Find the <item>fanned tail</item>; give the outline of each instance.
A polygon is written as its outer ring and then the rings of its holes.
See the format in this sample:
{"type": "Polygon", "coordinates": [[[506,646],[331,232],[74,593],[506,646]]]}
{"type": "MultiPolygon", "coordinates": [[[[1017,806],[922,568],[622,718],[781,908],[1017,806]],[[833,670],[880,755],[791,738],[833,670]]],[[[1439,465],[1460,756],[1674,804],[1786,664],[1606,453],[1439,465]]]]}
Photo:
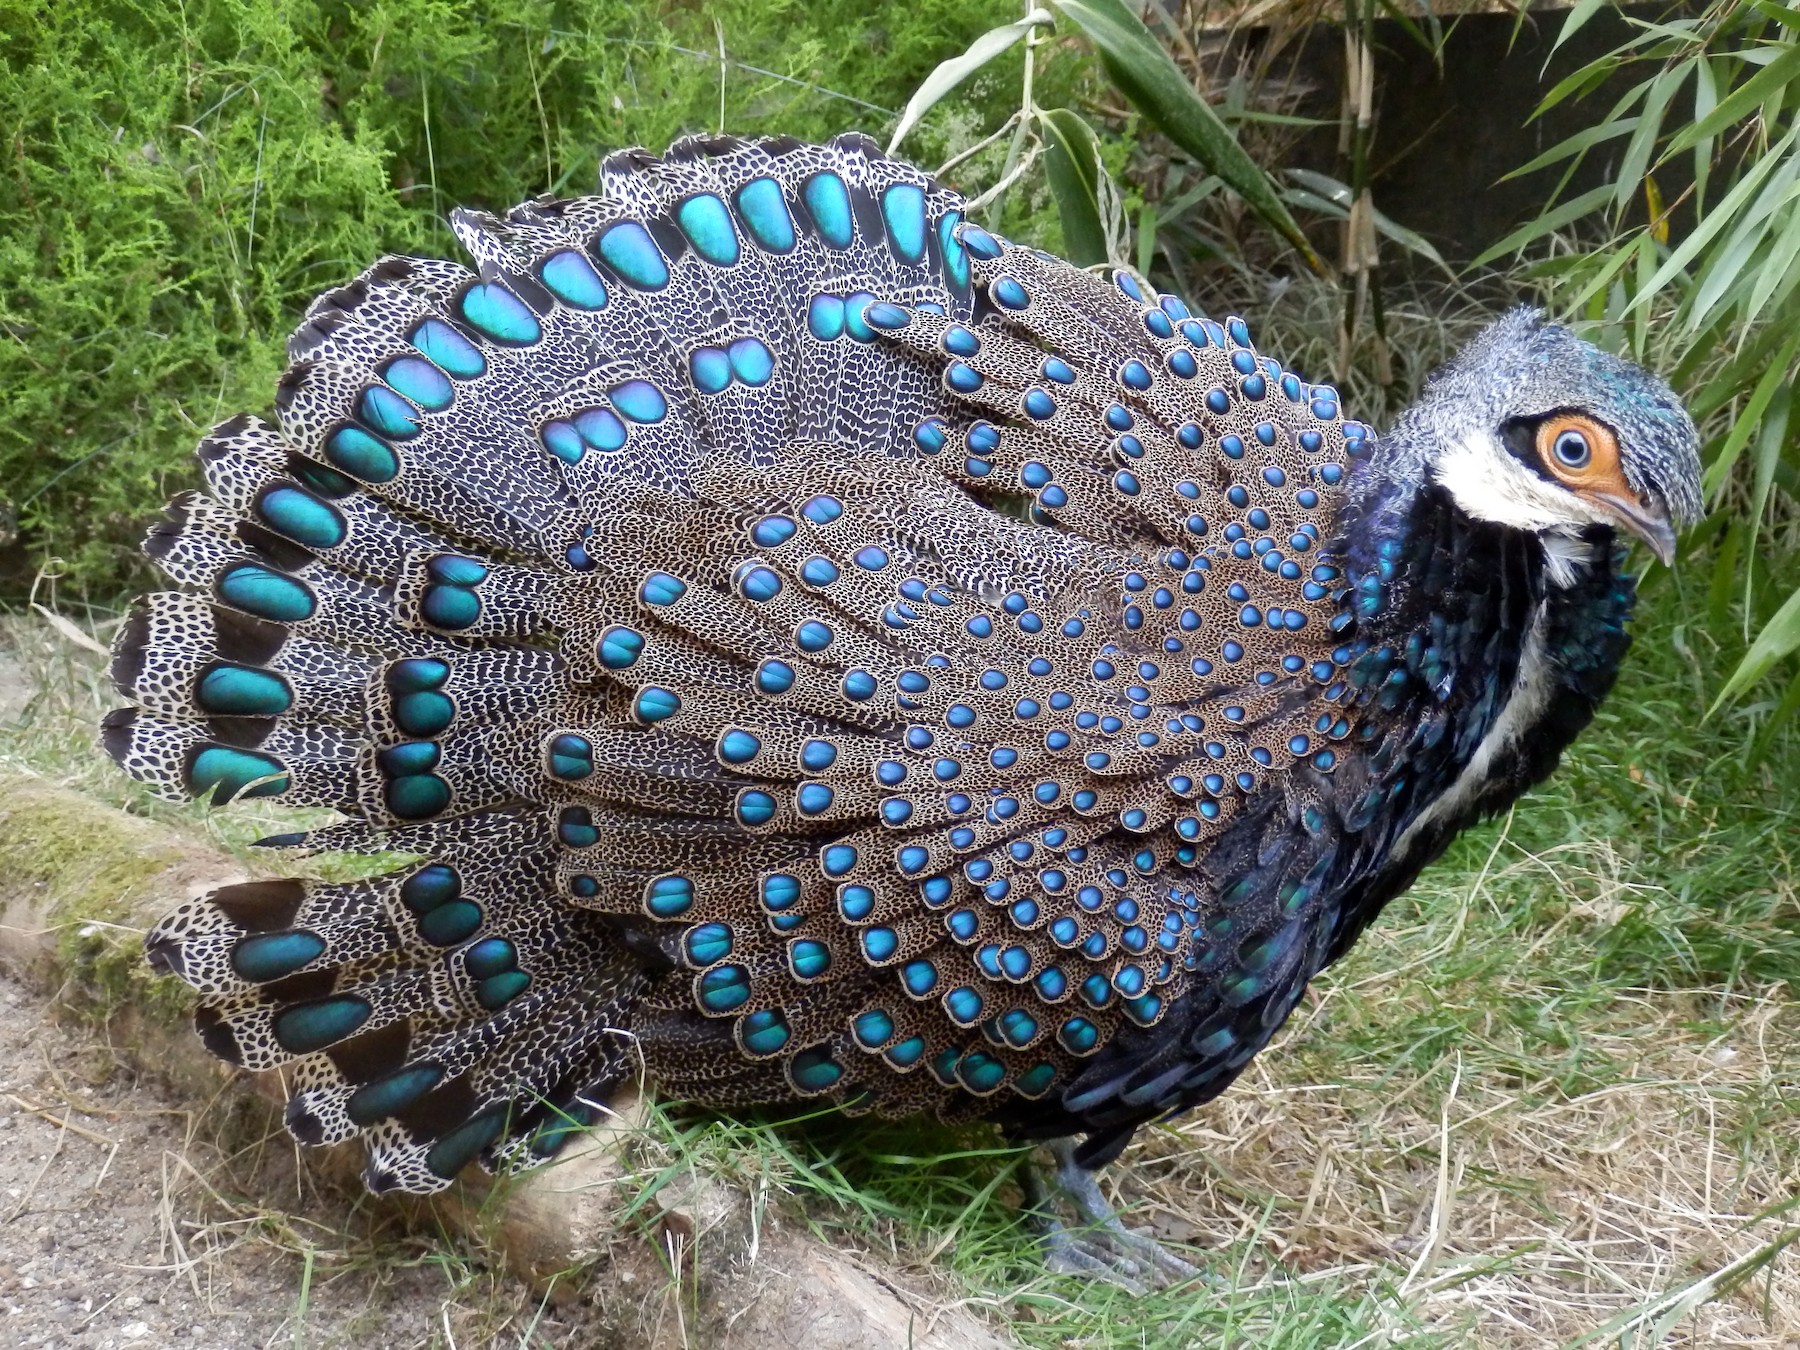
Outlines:
{"type": "MultiPolygon", "coordinates": [[[[1195,964],[1200,882],[1171,883],[1280,765],[1328,772],[1330,724],[1309,701],[1329,679],[1336,576],[1311,564],[1343,465],[1364,443],[1330,396],[1255,354],[1246,334],[996,239],[963,220],[961,199],[861,138],[821,146],[708,138],[608,159],[600,196],[453,220],[477,267],[392,258],[315,303],[293,340],[275,429],[247,416],[222,424],[199,447],[209,493],[177,499],[147,549],[183,590],[146,597],[121,635],[113,674],[132,705],[106,719],[105,744],[126,770],[170,796],[258,796],[341,811],[342,821],[286,843],[417,856],[410,866],[360,883],[257,882],[192,901],[149,935],[151,960],[201,990],[200,1030],[215,1053],[254,1068],[296,1061],[289,1127],[308,1143],[368,1136],[371,1186],[434,1190],[475,1156],[491,1167],[540,1160],[599,1109],[639,1056],[672,1093],[723,1106],[822,1095],[853,1108],[971,1114],[1055,1099],[1114,1035],[1156,1034],[1195,964]]],[[[1308,887],[1216,964],[1244,1000],[1305,980],[1308,887]]],[[[1099,1091],[1105,1124],[1167,1108],[1171,1083],[1099,1091]]],[[[1280,816],[1244,829],[1295,829],[1312,799],[1299,792],[1280,816]]]]}

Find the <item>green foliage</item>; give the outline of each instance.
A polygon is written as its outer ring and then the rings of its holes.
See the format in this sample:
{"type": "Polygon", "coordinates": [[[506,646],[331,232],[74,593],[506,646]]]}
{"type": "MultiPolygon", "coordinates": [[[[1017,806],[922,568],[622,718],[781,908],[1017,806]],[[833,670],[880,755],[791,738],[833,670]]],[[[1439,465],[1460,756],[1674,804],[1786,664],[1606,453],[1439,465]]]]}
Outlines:
{"type": "Polygon", "coordinates": [[[1312,267],[1323,272],[1324,267],[1263,170],[1239,145],[1234,133],[1195,89],[1186,75],[1123,0],[1054,0],[1058,9],[1092,42],[1111,81],[1131,104],[1189,156],[1230,187],[1289,242],[1312,267]]]}
{"type": "MultiPolygon", "coordinates": [[[[1289,211],[1289,199],[1240,143],[1232,124],[1244,115],[1240,105],[1229,121],[1201,94],[1193,77],[1178,64],[1135,10],[1117,0],[1047,0],[1054,10],[1028,5],[1025,17],[983,32],[964,52],[941,63],[913,93],[888,148],[896,150],[920,118],[969,78],[1022,41],[1026,49],[1019,109],[988,138],[994,142],[1011,135],[999,183],[976,201],[997,200],[1004,211],[1006,191],[1043,155],[1046,181],[1057,207],[1066,258],[1082,266],[1124,262],[1128,246],[1121,196],[1107,169],[1107,157],[1093,129],[1080,114],[1044,98],[1036,82],[1034,56],[1058,30],[1077,34],[1092,51],[1114,91],[1198,169],[1205,186],[1195,199],[1227,188],[1320,274],[1329,271],[1289,211]]],[[[1139,235],[1139,270],[1148,273],[1158,217],[1156,206],[1143,205],[1139,235]]]]}
{"type": "Polygon", "coordinates": [[[1091,266],[1108,261],[1108,245],[1101,207],[1100,158],[1096,137],[1091,127],[1075,113],[1066,109],[1051,109],[1041,114],[1040,124],[1047,143],[1045,158],[1046,178],[1057,204],[1062,226],[1067,258],[1078,266],[1091,266]]]}
{"type": "MultiPolygon", "coordinates": [[[[56,5],[0,0],[0,127],[6,128],[0,224],[0,543],[18,526],[19,540],[1,559],[0,588],[21,590],[44,560],[58,557],[72,584],[105,593],[139,581],[134,545],[157,504],[194,480],[190,448],[208,424],[241,409],[266,410],[283,361],[280,344],[314,294],[348,280],[385,251],[456,256],[442,216],[458,203],[502,209],[535,193],[590,191],[603,153],[635,143],[659,148],[684,133],[714,130],[821,138],[852,128],[879,134],[933,64],[1017,10],[1011,1],[723,0],[705,6],[625,0],[513,0],[459,5],[440,0],[102,0],[56,5]]],[[[960,148],[965,126],[1005,116],[1012,60],[964,89],[959,106],[930,117],[911,148],[923,161],[960,148]]]]}
{"type": "MultiPolygon", "coordinates": [[[[1611,237],[1601,246],[1562,253],[1537,269],[1559,310],[1597,326],[1604,339],[1672,375],[1707,434],[1705,486],[1715,508],[1715,596],[1741,588],[1746,615],[1763,620],[1760,632],[1718,694],[1715,707],[1741,698],[1800,645],[1800,591],[1778,610],[1779,593],[1765,585],[1769,563],[1795,545],[1793,502],[1800,489],[1800,419],[1791,418],[1791,386],[1800,369],[1800,13],[1765,1],[1713,0],[1697,13],[1630,22],[1638,32],[1620,46],[1565,78],[1544,97],[1544,108],[1587,93],[1621,72],[1642,74],[1594,125],[1552,147],[1517,172],[1565,165],[1564,185],[1586,156],[1601,149],[1614,157],[1610,181],[1557,204],[1496,246],[1483,261],[1507,255],[1572,227],[1601,223],[1611,237]],[[1657,174],[1693,179],[1676,201],[1665,203],[1657,174]],[[1685,206],[1693,225],[1677,235],[1670,219],[1685,206]]],[[[1596,13],[1601,5],[1585,0],[1565,18],[1559,45],[1596,13]]],[[[1781,716],[1800,703],[1800,678],[1773,708],[1781,716]]]]}

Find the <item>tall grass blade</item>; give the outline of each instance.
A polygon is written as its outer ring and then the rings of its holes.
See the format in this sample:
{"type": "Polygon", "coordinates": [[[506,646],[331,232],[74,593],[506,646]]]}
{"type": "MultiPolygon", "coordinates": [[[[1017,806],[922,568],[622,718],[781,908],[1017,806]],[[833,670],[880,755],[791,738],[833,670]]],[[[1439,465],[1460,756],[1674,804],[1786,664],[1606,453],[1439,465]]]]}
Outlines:
{"type": "Polygon", "coordinates": [[[1322,274],[1328,270],[1280,198],[1271,181],[1209,104],[1196,92],[1185,75],[1136,14],[1120,0],[1053,0],[1058,11],[1078,27],[1097,49],[1109,77],[1134,108],[1211,173],[1216,174],[1257,213],[1289,241],[1313,269],[1322,274]]]}
{"type": "Polygon", "coordinates": [[[1051,22],[1048,11],[1038,9],[1024,19],[991,29],[977,37],[962,55],[942,61],[924,80],[910,98],[886,147],[888,155],[895,154],[906,136],[934,106],[972,75],[1008,50],[1026,36],[1032,28],[1051,22]]]}
{"type": "Polygon", "coordinates": [[[1065,255],[1078,266],[1092,266],[1109,261],[1106,231],[1102,219],[1099,196],[1100,167],[1095,133],[1081,117],[1066,108],[1041,112],[1038,121],[1046,136],[1046,176],[1062,222],[1065,255]]]}

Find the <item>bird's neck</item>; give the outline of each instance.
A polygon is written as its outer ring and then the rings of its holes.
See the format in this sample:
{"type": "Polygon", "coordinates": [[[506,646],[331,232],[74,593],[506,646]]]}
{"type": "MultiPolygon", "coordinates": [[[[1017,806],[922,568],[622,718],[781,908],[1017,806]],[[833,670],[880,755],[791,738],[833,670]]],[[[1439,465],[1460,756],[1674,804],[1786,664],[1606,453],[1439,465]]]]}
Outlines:
{"type": "Polygon", "coordinates": [[[1618,570],[1619,552],[1611,531],[1603,526],[1547,543],[1538,533],[1471,517],[1445,488],[1408,469],[1383,473],[1383,455],[1358,466],[1337,552],[1344,574],[1348,674],[1375,723],[1386,722],[1407,764],[1399,809],[1390,816],[1395,854],[1415,872],[1464,825],[1501,809],[1554,768],[1562,751],[1587,723],[1610,688],[1629,642],[1623,628],[1632,608],[1634,582],[1618,570]]]}

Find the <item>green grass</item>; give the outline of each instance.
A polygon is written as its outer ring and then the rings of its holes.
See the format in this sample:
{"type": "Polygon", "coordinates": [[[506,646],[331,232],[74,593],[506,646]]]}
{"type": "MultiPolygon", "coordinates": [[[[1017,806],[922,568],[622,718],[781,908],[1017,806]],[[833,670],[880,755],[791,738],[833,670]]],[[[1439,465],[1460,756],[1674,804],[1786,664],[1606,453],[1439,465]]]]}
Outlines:
{"type": "MultiPolygon", "coordinates": [[[[1013,0],[721,0],[704,6],[672,0],[520,0],[465,5],[438,0],[108,0],[56,5],[0,0],[0,272],[0,593],[19,593],[49,560],[75,586],[106,596],[141,578],[134,546],[156,504],[195,479],[189,452],[203,428],[238,410],[268,408],[285,338],[314,294],[350,279],[386,251],[458,256],[443,216],[457,204],[502,209],[535,194],[591,192],[603,153],[637,143],[659,149],[683,134],[721,129],[822,139],[846,129],[882,134],[921,78],[983,30],[1017,16],[1013,0]]],[[[1017,100],[1018,52],[973,80],[908,143],[927,164],[976,139],[1017,100]]],[[[1082,63],[1069,61],[1046,78],[1076,80],[1082,63]]]]}
{"type": "MultiPolygon", "coordinates": [[[[713,1178],[764,1222],[779,1214],[947,1304],[968,1299],[1022,1345],[1104,1347],[1194,1344],[1345,1348],[1383,1336],[1422,1346],[1562,1345],[1692,1285],[1702,1306],[1677,1323],[1671,1345],[1777,1345],[1800,1330],[1800,1262],[1778,1248],[1798,1231],[1765,1213],[1800,1183],[1800,1115],[1792,1096],[1800,1021],[1789,981],[1800,967],[1800,889],[1791,862],[1800,792],[1800,746],[1789,729],[1756,766],[1744,765],[1745,725],[1700,720],[1707,690],[1736,653],[1708,651],[1680,618],[1695,606],[1679,574],[1650,576],[1635,648],[1618,691],[1556,776],[1507,817],[1467,834],[1328,977],[1279,1042],[1223,1100],[1170,1127],[1149,1131],[1108,1177],[1129,1214],[1187,1247],[1217,1283],[1143,1297],[1045,1275],[1017,1210],[1016,1152],[983,1131],[823,1119],[790,1129],[658,1108],[633,1147],[636,1178],[618,1213],[627,1234],[652,1222],[662,1190],[691,1173],[713,1178]],[[1755,1282],[1721,1293],[1703,1282],[1767,1250],[1755,1282]]],[[[173,823],[202,824],[230,847],[283,824],[283,814],[251,803],[220,814],[150,803],[90,751],[87,731],[106,698],[94,661],[39,625],[15,621],[4,642],[32,696],[0,717],[0,758],[173,823]]],[[[491,1255],[437,1240],[467,1283],[491,1255]]],[[[358,1239],[356,1263],[380,1262],[381,1243],[358,1239]]]]}
{"type": "MultiPolygon", "coordinates": [[[[983,1131],[822,1120],[797,1129],[656,1110],[636,1147],[638,1190],[620,1222],[646,1224],[660,1193],[696,1171],[944,1301],[964,1301],[1026,1346],[1563,1346],[1620,1320],[1603,1342],[1642,1346],[1670,1291],[1696,1291],[1669,1344],[1775,1346],[1800,1339],[1800,1273],[1778,1205],[1800,1184],[1794,972],[1800,971],[1800,726],[1763,736],[1774,693],[1706,722],[1703,712],[1738,655],[1730,594],[1706,595],[1701,564],[1649,577],[1636,645],[1617,693],[1557,776],[1509,815],[1465,836],[1326,979],[1280,1040],[1221,1102],[1145,1137],[1109,1176],[1134,1218],[1189,1246],[1216,1283],[1139,1298],[1044,1275],[1016,1209],[1018,1155],[983,1131]]],[[[284,336],[309,298],[387,250],[452,253],[440,215],[453,202],[499,207],[538,191],[584,191],[604,150],[717,126],[743,131],[881,130],[925,71],[1017,6],[725,0],[708,7],[604,0],[465,6],[415,0],[354,4],[149,0],[50,7],[0,0],[0,125],[8,130],[0,221],[0,487],[21,528],[0,591],[57,557],[64,580],[38,597],[109,632],[135,540],[158,501],[191,480],[190,444],[219,415],[267,406],[284,336]]],[[[93,719],[111,700],[94,658],[30,619],[0,629],[0,758],[238,851],[294,816],[255,802],[217,813],[153,801],[93,749],[93,719]]],[[[1330,360],[1328,290],[1304,284],[1239,298],[1272,349],[1315,371],[1330,360]]],[[[910,149],[927,163],[972,141],[1014,101],[1014,66],[1002,61],[930,121],[910,149]]],[[[1428,297],[1393,313],[1409,384],[1462,332],[1428,297]]],[[[444,1237],[430,1247],[454,1274],[446,1304],[484,1281],[491,1254],[444,1237]]],[[[354,1243],[354,1263],[419,1260],[381,1232],[354,1243]]],[[[1016,191],[1009,226],[1043,241],[1041,204],[1016,191]]],[[[248,1205],[291,1250],[273,1197],[248,1205]]],[[[1077,81],[1079,63],[1053,64],[1051,80],[1077,81]]]]}
{"type": "Polygon", "coordinates": [[[1800,1183],[1800,1111],[1792,1096],[1799,1019],[1790,981],[1800,968],[1800,885],[1791,862],[1800,810],[1800,758],[1791,733],[1753,770],[1742,767],[1743,729],[1705,722],[1676,621],[1692,601],[1666,572],[1651,578],[1634,654],[1614,699],[1556,776],[1507,817],[1469,833],[1323,982],[1314,1003],[1226,1098],[1169,1128],[1149,1131],[1110,1175],[1138,1221],[1186,1237],[1218,1285],[1139,1297],[1044,1276],[1016,1211],[1015,1152],[982,1135],[904,1126],[814,1125],[803,1134],[708,1119],[665,1118],[666,1169],[690,1161],[747,1187],[772,1184],[798,1198],[809,1221],[833,1242],[888,1252],[953,1297],[982,1299],[1025,1345],[1115,1347],[1146,1345],[1349,1346],[1385,1336],[1420,1346],[1565,1345],[1768,1246],[1767,1288],[1745,1288],[1676,1321],[1667,1343],[1780,1345],[1800,1332],[1800,1264],[1786,1248],[1800,1233],[1771,1214],[1800,1183]],[[1434,1253],[1424,1236],[1442,1166],[1453,1174],[1451,1212],[1434,1253]],[[1512,1325],[1529,1308],[1530,1332],[1512,1325]]]}

